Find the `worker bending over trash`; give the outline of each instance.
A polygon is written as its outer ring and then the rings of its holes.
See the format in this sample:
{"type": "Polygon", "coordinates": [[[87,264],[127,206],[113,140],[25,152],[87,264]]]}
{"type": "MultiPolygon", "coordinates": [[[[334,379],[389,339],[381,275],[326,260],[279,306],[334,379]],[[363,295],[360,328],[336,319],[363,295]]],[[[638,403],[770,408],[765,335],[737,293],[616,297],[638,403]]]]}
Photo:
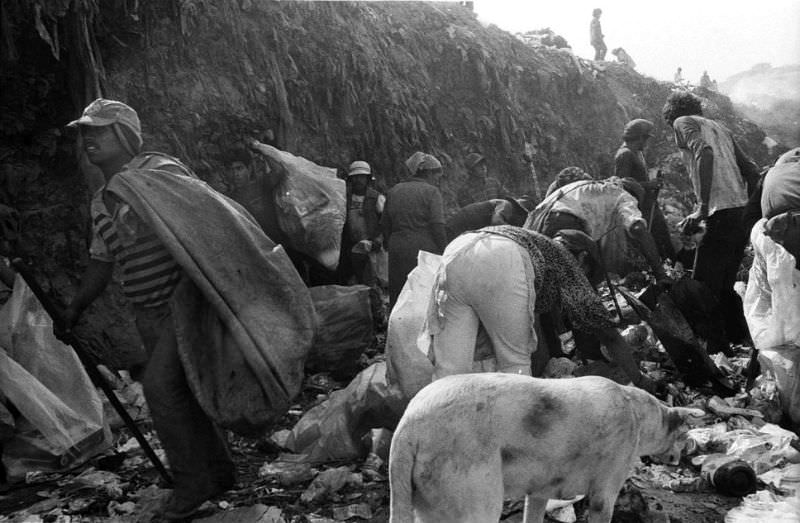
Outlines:
{"type": "Polygon", "coordinates": [[[602,254],[602,261],[604,269],[624,275],[632,266],[624,257],[628,238],[632,240],[652,270],[657,280],[666,281],[667,277],[654,241],[639,208],[639,201],[644,198],[644,189],[632,179],[611,178],[606,180],[587,180],[577,181],[557,188],[535,208],[526,221],[525,227],[552,237],[560,230],[569,229],[581,230],[598,243],[602,254]]]}
{"type": "Polygon", "coordinates": [[[433,336],[432,353],[435,379],[450,375],[471,372],[479,324],[483,325],[492,343],[499,372],[531,375],[531,354],[537,350],[537,337],[534,330],[535,317],[540,313],[566,314],[574,327],[593,333],[605,343],[613,360],[620,366],[635,385],[650,391],[655,390],[655,383],[640,372],[629,347],[617,331],[599,296],[595,292],[586,276],[594,270],[597,263],[594,245],[590,238],[580,231],[563,231],[554,240],[535,232],[505,224],[462,234],[446,247],[432,293],[434,302],[429,315],[429,326],[433,336]],[[581,248],[567,249],[564,243],[581,248]]]}

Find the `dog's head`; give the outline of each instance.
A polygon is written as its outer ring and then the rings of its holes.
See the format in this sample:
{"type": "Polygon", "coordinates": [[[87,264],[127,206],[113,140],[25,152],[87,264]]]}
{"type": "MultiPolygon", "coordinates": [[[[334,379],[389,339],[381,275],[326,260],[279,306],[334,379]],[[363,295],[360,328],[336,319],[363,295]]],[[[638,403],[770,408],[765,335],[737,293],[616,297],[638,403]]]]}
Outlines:
{"type": "Polygon", "coordinates": [[[705,413],[702,409],[679,407],[671,407],[663,409],[662,424],[665,431],[664,444],[663,451],[654,454],[649,457],[663,464],[678,465],[682,452],[685,447],[687,439],[687,433],[690,426],[689,421],[694,418],[704,417],[705,413]]]}

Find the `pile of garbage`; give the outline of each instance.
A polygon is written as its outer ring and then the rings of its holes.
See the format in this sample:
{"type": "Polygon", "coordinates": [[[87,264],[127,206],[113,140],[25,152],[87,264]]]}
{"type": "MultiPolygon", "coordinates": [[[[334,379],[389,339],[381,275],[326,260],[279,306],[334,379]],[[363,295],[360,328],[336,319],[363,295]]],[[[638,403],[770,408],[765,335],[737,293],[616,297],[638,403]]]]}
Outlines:
{"type": "MultiPolygon", "coordinates": [[[[349,374],[342,368],[307,375],[301,395],[274,431],[254,440],[229,435],[240,478],[236,488],[202,506],[197,521],[218,522],[254,520],[274,522],[384,520],[388,514],[388,453],[393,429],[411,396],[430,380],[430,363],[424,355],[423,303],[414,297],[434,276],[435,259],[422,256],[392,314],[384,351],[384,333],[376,335],[377,345],[366,341],[372,332],[349,329],[359,350],[340,350],[336,341],[341,337],[331,330],[329,344],[320,345],[315,359],[325,361],[325,351],[345,355],[363,369],[347,383],[336,376],[349,374]]],[[[640,305],[601,288],[601,296],[628,326],[620,333],[635,352],[645,375],[666,385],[661,396],[669,405],[699,408],[708,414],[693,421],[680,464],[672,465],[645,461],[634,470],[620,497],[615,512],[648,512],[644,491],[658,499],[658,492],[709,496],[704,506],[716,514],[725,514],[725,522],[796,521],[800,508],[800,441],[797,434],[779,426],[783,415],[776,367],[768,367],[748,386],[752,348],[736,347],[731,356],[706,354],[701,340],[688,339],[689,354],[702,353],[708,380],[688,376],[659,336],[658,309],[649,312],[652,322],[643,321],[640,305]],[[710,503],[712,493],[728,501],[710,503]]],[[[30,471],[9,491],[0,493],[0,522],[43,521],[61,517],[91,517],[98,521],[149,522],[168,493],[152,464],[106,402],[97,401],[115,436],[103,453],[78,466],[53,472],[30,471]]],[[[581,360],[575,353],[574,341],[567,335],[561,337],[562,350],[568,357],[551,358],[544,367],[544,377],[555,379],[594,374],[627,383],[627,376],[606,360],[581,360]]],[[[141,387],[126,374],[104,373],[131,417],[138,420],[149,443],[163,463],[166,458],[149,426],[141,387]]],[[[548,518],[566,523],[576,522],[588,508],[581,498],[550,501],[548,518]]],[[[370,316],[363,288],[331,289],[333,301],[341,301],[341,292],[353,291],[356,315],[370,316]]],[[[522,512],[518,502],[505,506],[504,521],[517,521],[522,512]]],[[[320,307],[321,324],[338,325],[326,319],[326,307],[320,307]]],[[[686,329],[677,323],[669,328],[686,329]]]]}
{"type": "Polygon", "coordinates": [[[714,396],[709,399],[699,397],[691,405],[706,408],[708,414],[699,420],[699,424],[689,430],[681,464],[677,466],[654,464],[638,467],[632,479],[637,486],[662,488],[677,492],[715,492],[728,496],[743,497],[741,504],[728,512],[725,518],[726,523],[796,521],[800,510],[800,440],[795,433],[765,421],[764,413],[758,410],[735,406],[739,401],[732,398],[728,402],[714,396]]]}

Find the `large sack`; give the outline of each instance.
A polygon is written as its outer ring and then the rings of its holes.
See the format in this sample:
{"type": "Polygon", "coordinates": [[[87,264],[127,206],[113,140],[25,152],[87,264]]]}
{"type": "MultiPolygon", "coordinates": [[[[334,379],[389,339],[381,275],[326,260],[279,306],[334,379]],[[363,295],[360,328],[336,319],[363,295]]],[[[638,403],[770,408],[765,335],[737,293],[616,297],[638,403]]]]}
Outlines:
{"type": "Polygon", "coordinates": [[[219,425],[243,433],[254,433],[263,429],[285,413],[303,383],[305,357],[311,346],[315,328],[315,318],[310,295],[284,250],[269,239],[251,216],[240,205],[217,192],[200,180],[154,169],[133,169],[119,174],[111,180],[107,189],[129,204],[161,240],[187,276],[176,290],[171,302],[180,356],[190,385],[204,411],[219,425]]]}
{"type": "Polygon", "coordinates": [[[256,143],[253,147],[267,158],[271,169],[281,171],[273,174],[282,177],[282,181],[275,191],[275,202],[277,206],[278,221],[282,231],[287,235],[289,245],[296,250],[309,255],[330,270],[335,270],[338,264],[342,233],[346,217],[346,186],[345,181],[337,178],[335,169],[320,166],[306,159],[264,144],[256,143]]]}
{"type": "Polygon", "coordinates": [[[430,339],[425,328],[431,295],[437,272],[441,264],[441,256],[424,251],[419,251],[417,265],[410,273],[389,318],[385,353],[387,358],[387,381],[401,390],[406,398],[410,400],[418,391],[432,381],[433,365],[428,358],[430,339]]]}
{"type": "Polygon", "coordinates": [[[316,463],[343,460],[352,460],[361,457],[365,452],[360,441],[362,436],[371,429],[381,427],[393,429],[401,417],[408,401],[398,389],[387,382],[385,362],[377,362],[365,369],[354,378],[346,388],[332,392],[327,400],[309,410],[278,443],[292,452],[305,455],[305,460],[316,463]]]}
{"type": "Polygon", "coordinates": [[[795,267],[796,260],[785,248],[763,233],[767,219],[762,219],[752,229],[751,238],[755,254],[749,274],[748,283],[743,302],[744,313],[755,348],[759,350],[787,344],[800,345],[800,272],[795,267]]]}
{"type": "Polygon", "coordinates": [[[17,275],[12,296],[0,311],[0,394],[12,403],[24,418],[17,423],[14,435],[4,444],[3,461],[11,481],[24,480],[26,472],[37,470],[54,471],[77,464],[106,449],[110,440],[104,425],[102,401],[74,351],[54,337],[51,320],[22,278],[17,275]]]}
{"type": "Polygon", "coordinates": [[[359,372],[359,358],[366,348],[372,343],[374,335],[370,296],[370,287],[363,285],[341,286],[337,285],[314,286],[309,289],[317,318],[317,328],[314,344],[307,358],[306,367],[311,372],[330,372],[333,378],[339,380],[344,379],[349,380],[359,372]]]}

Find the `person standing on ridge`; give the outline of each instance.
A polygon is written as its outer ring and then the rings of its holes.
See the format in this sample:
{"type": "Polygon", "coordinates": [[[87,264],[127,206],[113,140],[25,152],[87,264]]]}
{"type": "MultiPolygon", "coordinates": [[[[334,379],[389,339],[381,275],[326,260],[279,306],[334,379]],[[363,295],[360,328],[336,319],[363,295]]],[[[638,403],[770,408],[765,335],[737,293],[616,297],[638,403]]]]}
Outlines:
{"type": "Polygon", "coordinates": [[[600,17],[602,13],[602,9],[596,8],[592,12],[593,17],[590,26],[590,42],[595,50],[594,61],[604,61],[607,48],[604,42],[604,37],[600,22],[600,17]]]}
{"type": "Polygon", "coordinates": [[[684,84],[684,79],[682,73],[682,68],[678,67],[674,75],[674,80],[673,80],[676,85],[683,86],[684,84]]]}

